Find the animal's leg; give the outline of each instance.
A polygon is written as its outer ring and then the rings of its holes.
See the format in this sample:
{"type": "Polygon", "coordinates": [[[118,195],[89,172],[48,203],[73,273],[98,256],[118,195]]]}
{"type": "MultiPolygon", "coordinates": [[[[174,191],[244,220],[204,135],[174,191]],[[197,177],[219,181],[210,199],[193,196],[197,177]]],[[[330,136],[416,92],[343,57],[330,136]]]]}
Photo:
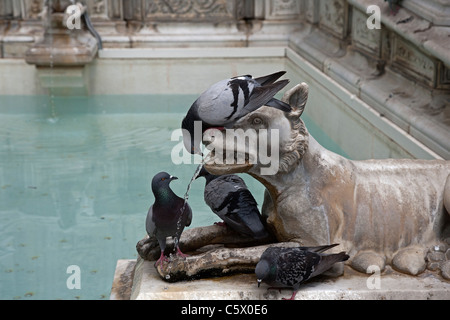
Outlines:
{"type": "Polygon", "coordinates": [[[286,242],[274,244],[243,248],[222,248],[210,250],[204,253],[189,256],[185,259],[175,259],[170,262],[161,266],[157,265],[157,270],[162,279],[172,282],[189,279],[203,277],[220,276],[227,275],[238,272],[240,273],[247,272],[249,273],[254,272],[255,267],[264,251],[270,246],[281,246],[285,247],[294,246],[298,246],[298,243],[286,242]]]}
{"type": "MultiPolygon", "coordinates": [[[[256,240],[246,236],[242,236],[230,228],[225,228],[215,225],[209,226],[188,229],[184,230],[180,238],[179,246],[182,251],[187,252],[194,251],[206,245],[215,244],[223,244],[233,246],[249,246],[272,242],[275,241],[270,239],[256,240]]],[[[143,259],[151,261],[157,259],[160,254],[159,247],[156,238],[150,238],[146,237],[137,243],[136,248],[139,254],[143,259]]],[[[168,243],[168,248],[173,250],[173,243],[168,243]]]]}

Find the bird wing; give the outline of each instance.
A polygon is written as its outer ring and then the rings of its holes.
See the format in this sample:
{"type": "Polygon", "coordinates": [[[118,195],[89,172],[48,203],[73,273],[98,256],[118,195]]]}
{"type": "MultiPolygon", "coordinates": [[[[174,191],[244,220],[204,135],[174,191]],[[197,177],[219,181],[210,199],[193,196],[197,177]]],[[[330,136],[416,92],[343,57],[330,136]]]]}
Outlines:
{"type": "Polygon", "coordinates": [[[156,229],[156,226],[153,219],[153,204],[149,209],[147,214],[146,221],[146,229],[147,233],[151,238],[154,234],[156,229]]]}
{"type": "Polygon", "coordinates": [[[234,230],[242,234],[257,238],[263,238],[269,236],[261,220],[261,216],[256,201],[247,187],[243,179],[236,175],[224,175],[217,178],[208,183],[205,187],[205,201],[212,210],[234,230]]]}
{"type": "MultiPolygon", "coordinates": [[[[235,100],[235,96],[229,83],[233,79],[225,79],[213,85],[200,95],[195,103],[195,107],[201,120],[213,126],[221,126],[229,122],[228,118],[233,113],[234,109],[232,105],[235,100]]],[[[242,100],[238,99],[235,101],[243,103],[241,106],[238,102],[237,109],[241,109],[244,105],[242,100]]]]}
{"type": "Polygon", "coordinates": [[[192,210],[189,204],[187,203],[186,202],[185,214],[187,214],[185,225],[186,227],[187,225],[187,227],[191,225],[192,219],[192,210]]]}
{"type": "Polygon", "coordinates": [[[311,247],[298,247],[299,249],[319,253],[323,252],[332,248],[339,245],[339,244],[336,243],[336,244],[327,245],[311,247]]]}
{"type": "Polygon", "coordinates": [[[226,206],[228,202],[227,198],[231,196],[232,193],[238,190],[243,188],[247,188],[243,180],[239,176],[235,175],[225,175],[217,178],[213,180],[205,186],[204,197],[206,204],[216,213],[222,210],[226,206]]]}
{"type": "Polygon", "coordinates": [[[277,281],[285,285],[292,287],[297,286],[310,278],[314,270],[316,265],[320,262],[320,258],[319,254],[297,248],[285,248],[280,254],[277,261],[277,281]]]}
{"type": "Polygon", "coordinates": [[[230,197],[229,205],[226,207],[227,211],[224,217],[224,221],[234,229],[240,233],[256,238],[263,238],[269,235],[268,234],[262,222],[260,213],[256,201],[248,189],[241,189],[241,190],[234,192],[232,197],[230,197]]]}
{"type": "Polygon", "coordinates": [[[286,73],[286,71],[281,71],[268,75],[256,78],[253,79],[262,86],[268,85],[273,83],[286,73]]]}

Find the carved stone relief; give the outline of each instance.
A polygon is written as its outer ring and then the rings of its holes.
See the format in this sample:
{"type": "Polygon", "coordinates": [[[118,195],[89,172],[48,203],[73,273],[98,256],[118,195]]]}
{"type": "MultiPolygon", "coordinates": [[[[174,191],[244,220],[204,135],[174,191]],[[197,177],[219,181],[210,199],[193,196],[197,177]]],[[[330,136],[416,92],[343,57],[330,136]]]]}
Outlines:
{"type": "Polygon", "coordinates": [[[42,11],[43,6],[44,4],[44,0],[21,0],[22,4],[22,18],[26,20],[36,20],[40,19],[39,15],[42,11]]]}
{"type": "Polygon", "coordinates": [[[398,69],[400,71],[414,77],[416,79],[432,87],[436,87],[436,82],[437,62],[420,51],[398,36],[394,36],[393,38],[392,59],[393,67],[398,69]]]}
{"type": "Polygon", "coordinates": [[[235,20],[239,18],[238,14],[243,5],[243,1],[227,0],[146,0],[143,5],[145,12],[145,18],[152,21],[212,21],[214,22],[226,20],[235,20]]]}
{"type": "Polygon", "coordinates": [[[266,8],[266,14],[265,18],[269,20],[276,19],[294,19],[299,18],[301,11],[301,2],[296,0],[266,0],[265,4],[266,8]]]}
{"type": "Polygon", "coordinates": [[[305,17],[307,21],[313,24],[314,24],[319,22],[319,2],[314,0],[305,0],[304,3],[304,9],[305,17]]]}
{"type": "Polygon", "coordinates": [[[332,34],[336,36],[341,39],[344,39],[347,34],[348,26],[348,3],[344,0],[333,0],[331,1],[320,1],[319,22],[321,27],[322,27],[332,34]]]}
{"type": "Polygon", "coordinates": [[[13,9],[12,0],[7,0],[3,1],[0,1],[0,19],[7,17],[12,17],[13,15],[13,9]]]}
{"type": "Polygon", "coordinates": [[[362,12],[358,10],[354,9],[352,19],[352,42],[356,47],[377,57],[379,57],[381,53],[381,29],[371,29],[367,28],[367,15],[362,12]]]}

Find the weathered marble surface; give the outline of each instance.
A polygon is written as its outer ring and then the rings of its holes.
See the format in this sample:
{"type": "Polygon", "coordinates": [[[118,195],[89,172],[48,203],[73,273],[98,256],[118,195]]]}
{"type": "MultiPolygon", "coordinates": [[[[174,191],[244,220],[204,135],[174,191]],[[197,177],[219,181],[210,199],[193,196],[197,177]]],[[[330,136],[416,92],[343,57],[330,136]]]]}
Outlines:
{"type": "MultiPolygon", "coordinates": [[[[277,300],[291,296],[291,290],[267,290],[267,286],[263,285],[258,289],[254,274],[242,274],[226,277],[168,283],[160,279],[153,265],[155,261],[146,261],[139,258],[137,262],[133,260],[118,260],[115,279],[111,296],[112,300],[132,299],[141,300],[158,300],[181,299],[189,300],[216,299],[224,300],[228,299],[239,300],[246,299],[277,300]],[[136,262],[134,281],[125,282],[119,279],[129,278],[122,270],[136,262]],[[117,292],[130,292],[129,296],[118,295],[117,292]]],[[[396,273],[389,269],[380,275],[378,285],[375,274],[362,275],[349,268],[345,268],[344,276],[335,278],[327,276],[314,279],[302,286],[295,298],[299,300],[314,299],[334,299],[338,300],[347,299],[360,300],[358,299],[421,300],[450,300],[450,283],[442,281],[434,275],[429,273],[418,277],[409,277],[396,273]]]]}

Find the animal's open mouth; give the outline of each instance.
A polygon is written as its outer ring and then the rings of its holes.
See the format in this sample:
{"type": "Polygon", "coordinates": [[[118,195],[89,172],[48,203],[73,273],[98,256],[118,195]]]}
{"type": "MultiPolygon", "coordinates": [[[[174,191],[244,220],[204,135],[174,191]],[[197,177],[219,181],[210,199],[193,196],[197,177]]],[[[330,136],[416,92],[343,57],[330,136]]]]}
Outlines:
{"type": "Polygon", "coordinates": [[[214,174],[220,174],[242,172],[248,171],[253,165],[250,161],[251,157],[249,153],[244,151],[238,151],[239,148],[234,147],[227,149],[226,147],[225,130],[214,129],[206,130],[203,136],[203,143],[210,151],[205,160],[205,166],[208,171],[214,174]]]}

